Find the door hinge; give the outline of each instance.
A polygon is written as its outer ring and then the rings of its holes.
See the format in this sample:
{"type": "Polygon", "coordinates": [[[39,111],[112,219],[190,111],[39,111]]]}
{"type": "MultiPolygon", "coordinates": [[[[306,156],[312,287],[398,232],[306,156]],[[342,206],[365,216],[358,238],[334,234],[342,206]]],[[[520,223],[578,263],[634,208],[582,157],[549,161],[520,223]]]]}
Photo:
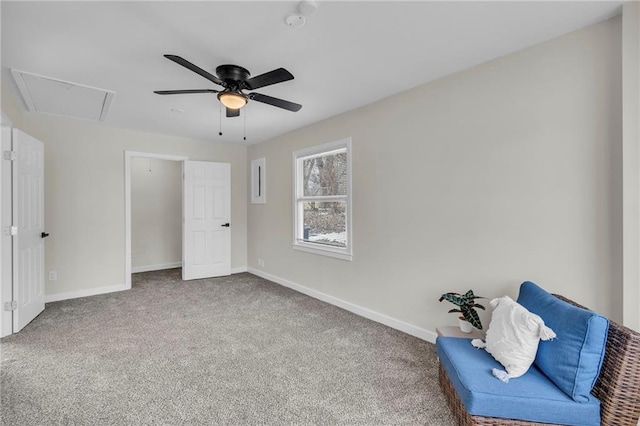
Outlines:
{"type": "Polygon", "coordinates": [[[17,235],[18,231],[18,227],[16,226],[7,226],[3,228],[3,235],[9,236],[13,236],[17,235]]]}
{"type": "Polygon", "coordinates": [[[17,306],[17,301],[10,301],[4,303],[4,310],[7,311],[12,311],[17,309],[18,305],[17,306]]]}
{"type": "Polygon", "coordinates": [[[12,161],[16,160],[16,152],[14,151],[4,151],[3,154],[3,158],[6,160],[12,161]]]}

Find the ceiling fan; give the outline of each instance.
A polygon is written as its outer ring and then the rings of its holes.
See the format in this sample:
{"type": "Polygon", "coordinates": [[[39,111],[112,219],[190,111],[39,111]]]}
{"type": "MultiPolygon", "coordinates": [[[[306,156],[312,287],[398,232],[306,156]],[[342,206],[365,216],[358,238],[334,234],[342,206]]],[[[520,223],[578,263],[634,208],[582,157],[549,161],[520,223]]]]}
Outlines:
{"type": "Polygon", "coordinates": [[[240,115],[240,109],[245,105],[249,99],[295,112],[301,109],[302,105],[255,92],[245,94],[242,90],[252,90],[294,79],[293,75],[283,67],[251,78],[248,69],[235,65],[221,65],[216,68],[216,75],[211,74],[181,57],[174,55],[163,55],[168,59],[198,74],[212,82],[223,87],[222,91],[211,89],[198,89],[176,90],[154,91],[154,93],[162,95],[202,93],[216,93],[219,100],[226,108],[226,117],[236,117],[240,115]]]}

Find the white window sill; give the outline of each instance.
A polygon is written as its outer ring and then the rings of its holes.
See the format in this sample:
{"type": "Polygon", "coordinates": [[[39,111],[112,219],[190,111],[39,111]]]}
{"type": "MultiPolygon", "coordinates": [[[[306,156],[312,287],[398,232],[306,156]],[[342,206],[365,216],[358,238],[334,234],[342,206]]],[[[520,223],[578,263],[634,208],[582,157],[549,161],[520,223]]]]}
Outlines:
{"type": "Polygon", "coordinates": [[[318,247],[318,244],[294,243],[292,246],[294,250],[302,251],[335,258],[343,260],[352,261],[353,255],[344,250],[337,248],[325,247],[318,247]]]}

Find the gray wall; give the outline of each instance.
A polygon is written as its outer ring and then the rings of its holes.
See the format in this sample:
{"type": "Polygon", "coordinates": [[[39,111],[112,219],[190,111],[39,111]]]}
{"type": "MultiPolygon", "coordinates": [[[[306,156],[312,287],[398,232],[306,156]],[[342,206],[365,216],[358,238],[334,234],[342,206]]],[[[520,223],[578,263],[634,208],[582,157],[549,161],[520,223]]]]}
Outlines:
{"type": "Polygon", "coordinates": [[[622,252],[623,256],[622,278],[624,299],[623,304],[620,308],[624,315],[624,324],[640,331],[640,147],[640,4],[636,2],[628,2],[623,7],[622,39],[623,119],[623,159],[622,163],[623,217],[624,231],[622,252]]]}
{"type": "Polygon", "coordinates": [[[249,148],[248,161],[266,156],[268,204],[248,206],[249,267],[257,271],[428,332],[441,324],[455,324],[455,316],[446,313],[450,307],[437,302],[441,292],[474,290],[490,299],[506,294],[516,297],[519,283],[531,279],[552,292],[561,293],[615,319],[621,320],[620,253],[613,249],[621,244],[620,178],[621,110],[621,18],[616,18],[444,78],[249,148]],[[346,137],[353,137],[354,260],[350,262],[292,250],[292,151],[346,137]],[[257,258],[264,259],[265,267],[258,267],[257,258]]]}

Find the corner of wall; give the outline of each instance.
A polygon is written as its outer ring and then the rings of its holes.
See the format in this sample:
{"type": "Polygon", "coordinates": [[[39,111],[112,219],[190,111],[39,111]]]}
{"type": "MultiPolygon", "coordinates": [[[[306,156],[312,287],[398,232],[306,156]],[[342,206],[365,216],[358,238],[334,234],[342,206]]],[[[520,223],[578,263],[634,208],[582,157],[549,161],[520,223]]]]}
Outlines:
{"type": "Polygon", "coordinates": [[[622,33],[623,139],[622,143],[623,197],[623,259],[622,286],[623,324],[633,329],[640,331],[640,279],[640,213],[640,86],[640,4],[636,2],[628,2],[623,7],[622,33]]]}

